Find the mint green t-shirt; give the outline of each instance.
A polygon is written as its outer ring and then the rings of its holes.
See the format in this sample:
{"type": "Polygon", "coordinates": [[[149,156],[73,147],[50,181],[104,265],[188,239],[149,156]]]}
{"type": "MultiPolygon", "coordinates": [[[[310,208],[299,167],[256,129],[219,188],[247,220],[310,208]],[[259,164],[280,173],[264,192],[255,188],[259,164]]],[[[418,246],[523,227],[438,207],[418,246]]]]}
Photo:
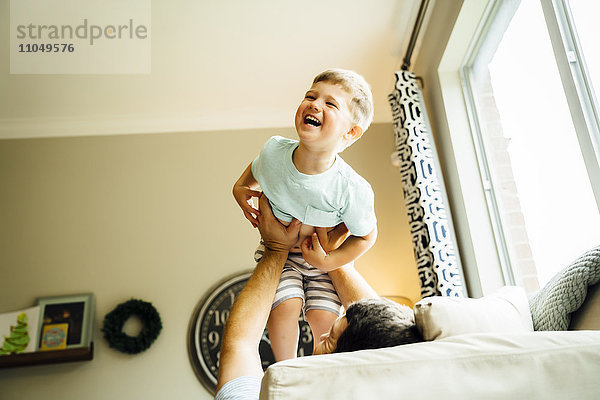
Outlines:
{"type": "Polygon", "coordinates": [[[376,220],[374,209],[374,194],[369,183],[357,173],[338,155],[332,167],[320,174],[309,175],[299,172],[293,164],[292,155],[300,142],[275,135],[267,141],[258,157],[252,163],[252,171],[253,175],[270,201],[274,214],[278,219],[288,222],[294,217],[305,224],[317,227],[333,227],[343,221],[353,236],[365,236],[375,228],[376,220]]]}

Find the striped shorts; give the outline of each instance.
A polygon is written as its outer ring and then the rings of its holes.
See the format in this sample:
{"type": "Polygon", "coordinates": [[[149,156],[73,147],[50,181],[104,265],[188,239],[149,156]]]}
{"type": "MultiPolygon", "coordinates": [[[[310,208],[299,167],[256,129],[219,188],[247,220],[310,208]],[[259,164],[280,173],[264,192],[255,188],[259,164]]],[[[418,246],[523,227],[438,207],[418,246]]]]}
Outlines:
{"type": "MultiPolygon", "coordinates": [[[[272,305],[272,309],[288,299],[297,297],[303,299],[303,312],[313,309],[319,309],[329,311],[339,316],[340,314],[341,304],[332,282],[328,274],[308,264],[303,258],[301,253],[289,253],[283,269],[278,287],[272,305]]],[[[255,261],[258,263],[264,254],[264,247],[261,243],[256,250],[254,256],[255,261]]]]}

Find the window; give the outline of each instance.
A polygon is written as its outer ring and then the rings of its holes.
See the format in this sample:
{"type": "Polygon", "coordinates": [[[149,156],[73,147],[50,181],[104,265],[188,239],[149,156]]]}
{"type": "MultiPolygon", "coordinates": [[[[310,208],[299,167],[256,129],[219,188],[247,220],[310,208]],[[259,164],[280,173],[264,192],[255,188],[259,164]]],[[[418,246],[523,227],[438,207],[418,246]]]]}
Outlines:
{"type": "Polygon", "coordinates": [[[506,284],[518,284],[531,294],[547,283],[553,275],[582,253],[600,243],[600,192],[598,118],[595,87],[600,87],[600,52],[594,41],[600,34],[599,24],[593,21],[595,2],[580,0],[509,1],[491,1],[487,19],[461,71],[479,166],[491,221],[506,284]]]}
{"type": "Polygon", "coordinates": [[[600,10],[600,6],[597,2],[586,0],[571,0],[565,4],[566,12],[570,12],[571,18],[569,19],[576,29],[576,33],[580,49],[583,55],[584,66],[586,66],[588,76],[590,80],[591,88],[596,88],[592,91],[591,96],[596,110],[598,110],[598,89],[600,89],[600,52],[597,45],[597,38],[600,33],[597,17],[600,10]]]}

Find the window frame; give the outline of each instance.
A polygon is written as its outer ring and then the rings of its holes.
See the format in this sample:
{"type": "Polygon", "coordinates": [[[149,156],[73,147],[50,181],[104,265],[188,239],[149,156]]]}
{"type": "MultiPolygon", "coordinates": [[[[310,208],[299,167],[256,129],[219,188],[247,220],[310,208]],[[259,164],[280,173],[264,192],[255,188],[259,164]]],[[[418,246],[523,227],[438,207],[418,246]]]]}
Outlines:
{"type": "MultiPolygon", "coordinates": [[[[502,277],[503,285],[515,285],[515,277],[504,232],[504,228],[498,205],[495,186],[491,174],[475,100],[471,83],[471,71],[478,53],[482,48],[485,41],[485,37],[498,22],[497,18],[507,18],[500,15],[501,7],[518,7],[519,2],[504,3],[497,0],[493,0],[488,3],[478,30],[462,64],[459,70],[465,102],[467,115],[468,115],[477,159],[482,182],[483,190],[490,219],[491,227],[497,248],[502,277]]],[[[506,25],[511,21],[510,20],[500,22],[506,25]]]]}
{"type": "MultiPolygon", "coordinates": [[[[567,0],[540,0],[567,102],[597,206],[600,211],[600,121],[597,104],[587,71],[581,57],[582,52],[572,25],[572,17],[567,0]]],[[[479,282],[479,289],[483,295],[490,290],[485,286],[493,288],[503,285],[515,285],[515,277],[510,258],[496,197],[496,192],[490,172],[474,98],[470,80],[471,68],[488,32],[498,22],[495,18],[506,18],[499,10],[503,7],[518,7],[519,2],[503,2],[499,0],[489,0],[483,9],[479,9],[480,22],[472,34],[470,43],[461,62],[455,66],[464,102],[464,110],[472,142],[472,149],[480,180],[480,188],[488,216],[488,236],[479,238],[472,236],[473,248],[476,253],[478,245],[483,244],[489,248],[491,239],[496,250],[497,273],[493,282],[479,282]]],[[[457,78],[444,77],[444,57],[438,70],[443,97],[447,97],[457,88],[450,81],[457,78]]],[[[447,102],[446,111],[451,126],[451,119],[457,120],[447,102]]],[[[477,269],[477,276],[483,276],[480,268],[473,265],[465,267],[469,270],[477,269]]],[[[474,8],[470,1],[465,0],[464,6],[474,8]]],[[[459,167],[459,175],[466,170],[459,167]]],[[[469,220],[470,226],[475,225],[469,220]]]]}
{"type": "Polygon", "coordinates": [[[594,92],[582,56],[582,51],[574,28],[571,23],[573,19],[567,0],[540,0],[544,14],[556,60],[575,129],[588,173],[591,186],[600,211],[600,117],[594,92]]]}

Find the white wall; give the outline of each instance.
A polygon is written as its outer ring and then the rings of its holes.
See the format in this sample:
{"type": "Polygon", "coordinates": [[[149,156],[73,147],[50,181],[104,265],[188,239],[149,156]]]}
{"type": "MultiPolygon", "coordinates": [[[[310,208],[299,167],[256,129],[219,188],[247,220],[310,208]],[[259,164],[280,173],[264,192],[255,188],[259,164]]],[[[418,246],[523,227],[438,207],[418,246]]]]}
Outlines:
{"type": "MultiPolygon", "coordinates": [[[[258,239],[257,233],[243,217],[231,195],[231,186],[243,169],[257,153],[265,139],[275,133],[295,137],[290,129],[234,131],[16,140],[0,140],[0,313],[32,306],[37,297],[93,292],[97,300],[94,359],[90,362],[18,368],[0,371],[0,398],[13,400],[48,399],[151,399],[186,398],[209,399],[210,395],[197,380],[189,363],[186,346],[188,321],[197,302],[211,285],[227,275],[253,267],[252,255],[258,239]],[[105,313],[132,297],[152,302],[161,314],[164,330],[149,350],[137,356],[128,356],[109,349],[99,331],[105,313]]],[[[419,299],[419,288],[398,170],[390,165],[389,156],[393,149],[392,124],[374,124],[361,140],[343,154],[344,158],[373,185],[376,196],[376,210],[379,221],[379,237],[375,247],[357,262],[358,269],[380,294],[401,294],[415,301],[419,299]]]]}

